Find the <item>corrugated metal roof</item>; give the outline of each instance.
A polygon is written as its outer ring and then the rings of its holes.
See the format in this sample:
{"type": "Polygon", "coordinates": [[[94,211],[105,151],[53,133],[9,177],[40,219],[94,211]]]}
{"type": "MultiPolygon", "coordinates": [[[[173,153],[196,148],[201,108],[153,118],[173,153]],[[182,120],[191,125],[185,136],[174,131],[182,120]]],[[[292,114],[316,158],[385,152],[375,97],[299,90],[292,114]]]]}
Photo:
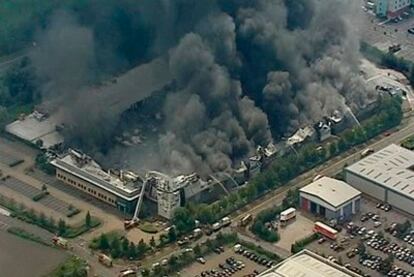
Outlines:
{"type": "Polygon", "coordinates": [[[333,263],[328,261],[324,258],[306,249],[288,258],[269,270],[267,270],[259,275],[261,277],[357,277],[361,275],[359,275],[350,271],[345,268],[333,263]]]}
{"type": "Polygon", "coordinates": [[[300,189],[300,191],[309,194],[313,195],[323,200],[332,206],[337,207],[356,197],[361,194],[361,192],[344,182],[336,179],[325,176],[300,189]]]}
{"type": "Polygon", "coordinates": [[[411,198],[414,198],[414,184],[412,180],[414,177],[414,171],[410,168],[414,166],[414,152],[394,144],[392,144],[374,154],[369,156],[346,168],[346,170],[383,186],[389,189],[405,195],[411,198]],[[379,158],[373,158],[375,157],[381,157],[379,158]]]}

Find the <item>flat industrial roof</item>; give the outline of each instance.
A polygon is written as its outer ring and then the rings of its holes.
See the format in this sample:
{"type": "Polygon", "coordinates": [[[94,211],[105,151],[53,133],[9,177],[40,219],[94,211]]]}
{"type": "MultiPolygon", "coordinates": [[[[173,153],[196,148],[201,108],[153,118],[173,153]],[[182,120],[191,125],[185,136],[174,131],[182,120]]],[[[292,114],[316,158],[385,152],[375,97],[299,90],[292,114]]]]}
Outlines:
{"type": "Polygon", "coordinates": [[[19,138],[29,142],[35,144],[38,139],[43,140],[43,146],[40,148],[48,148],[52,146],[63,142],[63,136],[56,131],[56,127],[57,123],[56,119],[52,117],[48,117],[44,119],[40,120],[31,114],[25,117],[25,118],[17,120],[7,125],[5,129],[8,133],[12,134],[19,138]]]}
{"type": "Polygon", "coordinates": [[[71,156],[68,154],[62,158],[58,158],[52,161],[51,160],[51,164],[58,168],[75,176],[99,187],[124,199],[128,201],[131,201],[135,199],[139,196],[142,187],[134,186],[129,184],[125,184],[120,180],[115,178],[104,171],[95,163],[91,166],[85,166],[80,168],[71,160],[71,156]]]}
{"type": "Polygon", "coordinates": [[[356,163],[346,168],[345,170],[395,192],[406,196],[410,198],[414,198],[414,152],[400,146],[392,144],[368,156],[356,163]]]}
{"type": "Polygon", "coordinates": [[[319,198],[335,207],[338,207],[358,196],[362,193],[350,185],[342,181],[332,178],[324,176],[315,181],[308,185],[300,189],[300,191],[314,196],[319,198]]]}
{"type": "Polygon", "coordinates": [[[286,259],[280,263],[273,267],[261,273],[258,277],[359,277],[361,276],[343,267],[331,262],[324,258],[306,249],[286,259]]]}

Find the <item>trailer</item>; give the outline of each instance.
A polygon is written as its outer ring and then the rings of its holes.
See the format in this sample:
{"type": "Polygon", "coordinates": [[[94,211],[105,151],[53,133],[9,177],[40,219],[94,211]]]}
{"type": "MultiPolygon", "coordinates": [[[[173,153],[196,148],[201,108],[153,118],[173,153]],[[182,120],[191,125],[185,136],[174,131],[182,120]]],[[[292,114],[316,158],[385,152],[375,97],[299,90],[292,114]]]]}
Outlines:
{"type": "Polygon", "coordinates": [[[315,222],[314,228],[313,231],[322,235],[332,240],[336,240],[337,238],[338,231],[325,224],[321,222],[315,222]]]}
{"type": "Polygon", "coordinates": [[[212,229],[213,231],[217,231],[221,229],[222,226],[220,222],[217,222],[212,225],[212,229]]]}
{"type": "Polygon", "coordinates": [[[108,256],[104,254],[100,253],[98,257],[98,261],[102,264],[108,267],[112,267],[113,263],[112,265],[112,259],[108,256]]]}
{"type": "Polygon", "coordinates": [[[289,208],[280,213],[280,221],[282,225],[282,226],[286,224],[289,221],[295,218],[296,218],[296,209],[294,208],[289,208]]]}
{"type": "Polygon", "coordinates": [[[251,214],[247,214],[247,215],[243,217],[240,221],[240,226],[245,227],[251,222],[253,218],[251,214]]]}

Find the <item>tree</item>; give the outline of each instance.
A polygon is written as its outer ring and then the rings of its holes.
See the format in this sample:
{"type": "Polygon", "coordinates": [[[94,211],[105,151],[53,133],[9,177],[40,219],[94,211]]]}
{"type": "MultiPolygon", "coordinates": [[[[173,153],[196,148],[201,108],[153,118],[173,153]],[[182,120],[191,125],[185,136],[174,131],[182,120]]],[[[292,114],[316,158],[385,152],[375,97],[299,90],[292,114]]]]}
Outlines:
{"type": "Polygon", "coordinates": [[[59,235],[63,235],[66,231],[67,229],[66,222],[62,219],[60,219],[58,223],[58,233],[59,235]]]}
{"type": "Polygon", "coordinates": [[[56,228],[55,223],[56,225],[55,219],[51,216],[50,215],[48,222],[48,226],[53,229],[54,229],[56,228]]]}
{"type": "Polygon", "coordinates": [[[89,211],[88,211],[85,217],[85,226],[89,229],[91,226],[91,216],[89,211]]]}
{"type": "Polygon", "coordinates": [[[111,251],[111,256],[116,259],[116,258],[120,257],[121,252],[120,243],[120,239],[117,237],[115,237],[112,241],[110,245],[111,251]]]}
{"type": "Polygon", "coordinates": [[[175,255],[171,255],[168,261],[168,263],[171,268],[171,269],[175,269],[177,265],[177,261],[178,259],[175,255]]]}
{"type": "Polygon", "coordinates": [[[175,210],[172,221],[176,228],[179,234],[184,234],[189,232],[195,228],[195,223],[194,219],[192,215],[187,208],[180,207],[175,210]]]}
{"type": "Polygon", "coordinates": [[[337,143],[335,141],[329,144],[329,152],[330,156],[332,156],[336,155],[336,154],[338,151],[337,143]]]}
{"type": "Polygon", "coordinates": [[[37,219],[35,210],[32,208],[27,212],[27,216],[34,221],[37,219]]]}
{"type": "Polygon", "coordinates": [[[380,263],[379,271],[382,273],[386,275],[389,271],[391,271],[394,261],[394,259],[393,255],[390,254],[390,255],[380,263]]]}
{"type": "Polygon", "coordinates": [[[41,190],[45,192],[46,192],[48,188],[47,188],[46,184],[43,184],[41,190]]]}
{"type": "Polygon", "coordinates": [[[169,242],[175,242],[177,239],[177,235],[174,227],[173,226],[169,228],[168,233],[168,238],[169,242]]]}
{"type": "Polygon", "coordinates": [[[358,247],[357,245],[358,252],[361,257],[364,257],[366,253],[366,248],[363,242],[361,242],[363,241],[359,242],[358,247]]]}
{"type": "Polygon", "coordinates": [[[137,255],[136,247],[134,243],[132,242],[131,241],[128,248],[128,252],[127,254],[128,258],[132,259],[136,259],[137,255]]]}
{"type": "Polygon", "coordinates": [[[200,256],[201,254],[201,248],[199,244],[198,244],[194,247],[193,251],[194,249],[194,253],[196,256],[200,256]]]}
{"type": "Polygon", "coordinates": [[[129,246],[130,244],[127,238],[125,238],[122,240],[122,244],[121,251],[123,256],[127,256],[129,251],[129,246]]]}
{"type": "Polygon", "coordinates": [[[137,258],[142,258],[145,254],[145,253],[147,250],[147,246],[143,240],[144,239],[141,239],[138,244],[137,247],[137,258]]]}
{"type": "Polygon", "coordinates": [[[103,235],[102,233],[99,239],[99,249],[104,250],[105,250],[109,249],[109,243],[107,235],[103,233],[103,235]]]}
{"type": "Polygon", "coordinates": [[[149,243],[152,248],[155,248],[156,246],[156,244],[154,236],[152,236],[149,243]]]}
{"type": "Polygon", "coordinates": [[[47,220],[45,215],[42,211],[39,216],[39,219],[38,219],[41,226],[47,226],[47,220]]]}

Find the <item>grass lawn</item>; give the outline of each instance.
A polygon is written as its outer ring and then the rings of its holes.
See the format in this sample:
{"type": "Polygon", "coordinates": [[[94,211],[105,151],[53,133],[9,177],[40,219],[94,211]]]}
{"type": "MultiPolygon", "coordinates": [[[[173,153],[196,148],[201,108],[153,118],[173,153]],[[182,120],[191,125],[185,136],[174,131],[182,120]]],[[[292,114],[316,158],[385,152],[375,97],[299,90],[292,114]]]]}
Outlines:
{"type": "Polygon", "coordinates": [[[76,277],[86,277],[87,275],[87,268],[88,266],[86,262],[78,257],[74,256],[71,256],[71,257],[61,264],[51,273],[45,276],[52,277],[67,277],[71,276],[76,277]]]}
{"type": "Polygon", "coordinates": [[[156,233],[160,231],[159,227],[158,227],[153,224],[149,222],[144,222],[140,224],[139,224],[138,228],[144,232],[152,234],[156,233]]]}

